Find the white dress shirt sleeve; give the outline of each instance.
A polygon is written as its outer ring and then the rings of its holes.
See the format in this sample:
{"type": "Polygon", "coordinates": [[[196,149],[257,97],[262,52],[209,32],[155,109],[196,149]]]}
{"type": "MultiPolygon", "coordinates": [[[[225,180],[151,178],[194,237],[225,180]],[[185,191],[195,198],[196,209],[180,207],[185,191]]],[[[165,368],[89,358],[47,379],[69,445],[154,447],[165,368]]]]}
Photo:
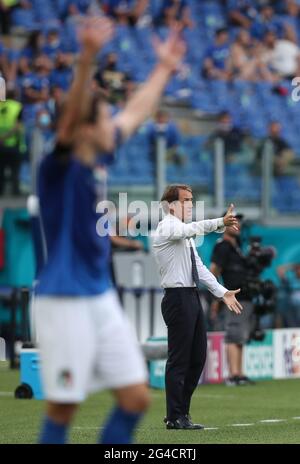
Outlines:
{"type": "Polygon", "coordinates": [[[199,279],[202,284],[215,296],[218,298],[222,298],[227,291],[229,290],[220,284],[216,278],[203,263],[197,252],[197,250],[193,246],[195,256],[198,273],[199,279]]]}
{"type": "Polygon", "coordinates": [[[189,223],[184,223],[177,218],[173,218],[173,220],[165,222],[162,232],[165,239],[170,240],[176,240],[188,238],[192,237],[196,235],[204,235],[208,234],[212,232],[218,232],[222,233],[225,229],[223,216],[222,218],[212,219],[210,220],[196,221],[189,223]]]}

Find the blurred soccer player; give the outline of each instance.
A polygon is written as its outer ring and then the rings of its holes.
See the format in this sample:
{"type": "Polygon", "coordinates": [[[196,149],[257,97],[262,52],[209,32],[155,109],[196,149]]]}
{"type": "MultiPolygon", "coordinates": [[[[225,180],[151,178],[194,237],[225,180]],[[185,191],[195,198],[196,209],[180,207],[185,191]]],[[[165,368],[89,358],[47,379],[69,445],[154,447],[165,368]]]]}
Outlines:
{"type": "Polygon", "coordinates": [[[113,34],[112,25],[107,19],[94,18],[88,20],[80,32],[82,49],[75,78],[58,124],[56,148],[42,162],[39,173],[39,194],[41,213],[48,252],[47,262],[39,276],[36,306],[38,339],[41,353],[43,385],[47,402],[46,416],[41,430],[40,443],[66,443],[69,425],[79,404],[85,399],[89,391],[104,388],[112,390],[116,400],[116,405],[105,425],[101,439],[101,443],[131,443],[136,424],[149,406],[149,396],[146,384],[147,375],[144,361],[135,338],[121,309],[111,283],[109,268],[110,240],[108,236],[101,237],[96,234],[96,223],[100,216],[96,214],[96,202],[103,200],[104,180],[96,169],[100,153],[113,153],[118,145],[135,131],[157,106],[164,87],[184,55],[185,47],[175,31],[164,43],[156,42],[158,63],[146,83],[133,95],[120,113],[112,120],[108,106],[101,97],[90,92],[94,57],[113,34]]]}

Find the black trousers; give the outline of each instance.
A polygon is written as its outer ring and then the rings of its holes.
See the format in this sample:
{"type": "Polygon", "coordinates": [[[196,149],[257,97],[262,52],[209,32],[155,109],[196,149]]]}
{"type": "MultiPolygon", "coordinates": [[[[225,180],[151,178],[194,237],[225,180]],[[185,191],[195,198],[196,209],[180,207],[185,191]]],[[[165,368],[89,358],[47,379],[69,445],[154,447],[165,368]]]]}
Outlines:
{"type": "Polygon", "coordinates": [[[197,386],[206,361],[207,339],[203,310],[201,304],[198,290],[192,287],[190,288],[179,287],[166,289],[162,302],[162,314],[168,330],[168,357],[165,377],[166,389],[167,419],[173,421],[183,415],[189,414],[191,399],[194,391],[197,386]]]}

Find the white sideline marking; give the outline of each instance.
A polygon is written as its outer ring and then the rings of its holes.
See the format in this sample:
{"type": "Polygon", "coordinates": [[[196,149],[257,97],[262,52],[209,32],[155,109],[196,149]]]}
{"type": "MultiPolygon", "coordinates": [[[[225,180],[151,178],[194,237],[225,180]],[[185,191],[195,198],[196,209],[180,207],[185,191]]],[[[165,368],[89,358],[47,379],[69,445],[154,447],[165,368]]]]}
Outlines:
{"type": "Polygon", "coordinates": [[[236,424],[232,424],[229,426],[236,427],[251,426],[255,424],[253,423],[243,423],[245,424],[241,423],[240,424],[238,423],[236,424]]]}
{"type": "Polygon", "coordinates": [[[286,420],[287,419],[268,419],[266,420],[260,420],[261,423],[273,423],[282,422],[286,420]]]}
{"type": "MultiPolygon", "coordinates": [[[[201,394],[201,397],[199,394],[199,398],[203,398],[220,399],[234,399],[237,397],[233,395],[223,395],[205,394],[201,394]]],[[[151,397],[154,398],[161,398],[161,394],[160,393],[151,391],[151,397]]]]}
{"type": "MultiPolygon", "coordinates": [[[[235,424],[230,424],[220,427],[204,427],[203,431],[204,430],[219,430],[220,428],[229,427],[246,427],[255,425],[256,423],[233,423],[235,424]]],[[[266,420],[261,420],[257,422],[258,423],[276,423],[288,421],[289,419],[264,419],[266,420]]],[[[78,430],[100,430],[104,428],[105,427],[91,427],[87,426],[87,427],[74,426],[73,429],[78,430]]],[[[13,394],[9,392],[0,392],[0,396],[13,396],[13,394]]],[[[292,417],[291,419],[300,420],[300,416],[295,416],[297,417],[292,417]]]]}
{"type": "Polygon", "coordinates": [[[15,395],[11,392],[0,392],[0,396],[7,397],[13,396],[15,395]]]}

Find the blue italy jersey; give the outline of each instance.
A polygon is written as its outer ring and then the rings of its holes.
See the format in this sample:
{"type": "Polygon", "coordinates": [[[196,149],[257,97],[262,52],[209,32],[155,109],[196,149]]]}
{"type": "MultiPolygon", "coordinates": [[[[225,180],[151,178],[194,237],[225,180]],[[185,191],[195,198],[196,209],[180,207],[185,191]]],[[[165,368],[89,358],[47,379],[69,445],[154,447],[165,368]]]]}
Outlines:
{"type": "Polygon", "coordinates": [[[45,236],[47,251],[47,260],[38,277],[38,283],[35,294],[42,295],[75,296],[91,296],[101,294],[111,287],[109,260],[110,254],[110,239],[108,235],[100,237],[97,233],[96,226],[100,216],[96,211],[97,202],[105,199],[106,193],[106,170],[100,166],[92,168],[86,166],[79,162],[75,157],[69,156],[66,162],[62,161],[58,153],[54,151],[43,160],[40,167],[38,188],[41,216],[45,236]]]}

